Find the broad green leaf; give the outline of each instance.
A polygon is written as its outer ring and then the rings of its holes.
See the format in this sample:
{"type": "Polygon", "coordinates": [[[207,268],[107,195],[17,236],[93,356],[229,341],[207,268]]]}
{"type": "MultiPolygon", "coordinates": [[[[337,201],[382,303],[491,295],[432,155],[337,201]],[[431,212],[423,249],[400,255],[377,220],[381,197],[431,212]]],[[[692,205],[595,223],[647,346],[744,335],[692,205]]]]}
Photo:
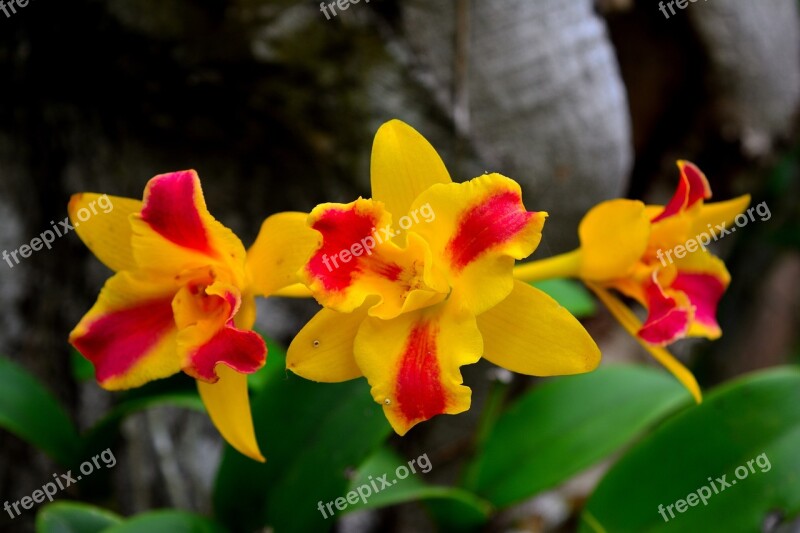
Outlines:
{"type": "Polygon", "coordinates": [[[579,282],[567,279],[553,279],[536,282],[530,284],[549,295],[570,312],[574,316],[578,318],[591,316],[596,313],[596,303],[589,291],[579,282]]]}
{"type": "Polygon", "coordinates": [[[556,485],[597,462],[628,443],[648,427],[679,407],[692,402],[689,393],[668,374],[662,371],[636,366],[610,365],[588,374],[553,379],[530,390],[500,417],[487,439],[484,447],[470,467],[468,488],[500,507],[510,505],[556,485]]]}
{"type": "MultiPolygon", "coordinates": [[[[356,475],[350,484],[347,492],[340,495],[345,501],[339,500],[339,506],[348,505],[343,512],[337,509],[335,500],[331,502],[331,508],[336,515],[349,513],[365,509],[379,508],[417,501],[425,501],[442,530],[453,531],[471,530],[485,523],[491,511],[491,505],[468,491],[459,488],[427,485],[424,480],[425,473],[435,467],[425,454],[421,461],[415,457],[412,462],[403,460],[394,452],[387,448],[381,448],[361,465],[356,475]],[[356,503],[350,503],[358,497],[356,503]]],[[[330,516],[329,509],[323,506],[325,514],[330,516]]]]}
{"type": "Polygon", "coordinates": [[[187,512],[172,510],[159,510],[141,514],[127,519],[101,508],[77,502],[55,502],[42,508],[36,519],[36,533],[149,533],[160,532],[183,533],[225,533],[226,529],[210,519],[187,512]]]}
{"type": "Polygon", "coordinates": [[[160,510],[146,513],[135,516],[118,525],[105,529],[102,533],[154,533],[158,532],[181,533],[226,533],[227,530],[217,523],[207,518],[187,512],[171,510],[160,510]]]}
{"type": "Polygon", "coordinates": [[[99,533],[114,525],[122,523],[122,519],[119,515],[97,507],[77,502],[62,501],[45,505],[38,513],[36,517],[36,533],[99,533]]]}
{"type": "Polygon", "coordinates": [[[265,464],[257,463],[226,447],[215,488],[214,501],[218,516],[234,529],[252,531],[265,526],[274,527],[276,532],[316,532],[328,530],[333,524],[333,520],[325,520],[317,509],[318,501],[329,501],[346,493],[348,484],[347,472],[356,469],[385,439],[391,431],[381,409],[371,398],[368,384],[362,379],[336,384],[323,384],[306,381],[285,370],[285,359],[274,355],[267,358],[266,379],[262,390],[254,396],[251,403],[259,445],[267,460],[265,464]]]}
{"type": "Polygon", "coordinates": [[[16,364],[0,356],[0,427],[8,430],[46,453],[56,461],[65,466],[69,466],[79,460],[80,441],[77,430],[66,412],[48,390],[33,376],[16,364]]]}
{"type": "Polygon", "coordinates": [[[717,531],[729,533],[761,531],[765,516],[776,511],[789,518],[800,513],[800,369],[786,367],[754,374],[726,385],[707,395],[704,403],[681,413],[667,422],[632,449],[608,472],[591,497],[585,509],[581,532],[604,531],[618,533],[717,531]],[[666,507],[699,491],[710,493],[704,503],[699,497],[681,513],[674,507],[671,517],[666,507]],[[663,505],[668,522],[659,514],[659,505],[663,505]],[[728,487],[715,480],[725,475],[728,487]]]}

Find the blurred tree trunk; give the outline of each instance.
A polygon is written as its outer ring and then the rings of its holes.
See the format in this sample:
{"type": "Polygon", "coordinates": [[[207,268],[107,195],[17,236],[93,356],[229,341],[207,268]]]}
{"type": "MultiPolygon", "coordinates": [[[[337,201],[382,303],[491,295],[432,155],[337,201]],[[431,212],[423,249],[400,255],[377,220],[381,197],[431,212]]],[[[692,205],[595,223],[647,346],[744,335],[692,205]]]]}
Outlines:
{"type": "Polygon", "coordinates": [[[744,153],[749,156],[762,156],[771,152],[777,139],[785,138],[795,121],[800,95],[800,20],[797,0],[725,0],[698,4],[687,11],[706,49],[712,68],[709,81],[712,85],[713,102],[723,137],[740,142],[744,153]]]}
{"type": "MultiPolygon", "coordinates": [[[[576,226],[587,210],[599,201],[621,195],[626,187],[633,158],[627,97],[603,20],[594,12],[592,0],[563,1],[557,0],[503,0],[492,2],[468,1],[471,12],[468,57],[458,58],[454,46],[457,36],[455,2],[403,1],[404,29],[439,102],[447,109],[453,109],[454,66],[462,62],[468,63],[467,90],[469,94],[469,134],[483,166],[473,168],[473,174],[457,178],[471,178],[486,170],[504,173],[522,183],[528,209],[551,211],[544,242],[559,252],[577,244],[576,226]]],[[[536,255],[546,255],[546,248],[536,255]]]]}

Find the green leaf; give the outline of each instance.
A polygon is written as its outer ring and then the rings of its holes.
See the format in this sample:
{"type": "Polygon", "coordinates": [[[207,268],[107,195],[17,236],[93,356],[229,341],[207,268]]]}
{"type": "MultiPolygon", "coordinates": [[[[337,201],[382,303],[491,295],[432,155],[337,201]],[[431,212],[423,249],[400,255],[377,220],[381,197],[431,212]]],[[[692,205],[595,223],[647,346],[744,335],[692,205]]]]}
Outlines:
{"type": "Polygon", "coordinates": [[[330,501],[346,493],[348,484],[346,473],[356,468],[383,442],[391,431],[381,409],[370,396],[368,383],[362,379],[333,384],[320,384],[304,380],[285,370],[285,360],[275,354],[267,358],[266,378],[263,389],[252,398],[252,408],[259,445],[267,460],[265,464],[257,463],[226,447],[215,488],[214,501],[218,516],[233,529],[251,531],[267,526],[275,527],[276,532],[326,531],[334,524],[332,519],[325,520],[317,508],[318,501],[330,501]]]}
{"type": "Polygon", "coordinates": [[[0,427],[8,430],[46,453],[56,461],[65,466],[69,466],[77,462],[80,448],[80,441],[77,430],[66,412],[52,395],[37,379],[22,368],[8,359],[0,356],[0,427]]]}
{"type": "Polygon", "coordinates": [[[610,365],[588,374],[552,379],[526,393],[505,413],[499,418],[480,453],[468,470],[468,487],[501,508],[510,505],[556,485],[597,462],[626,444],[648,427],[679,407],[692,402],[689,393],[666,372],[635,366],[610,365]]]}
{"type": "Polygon", "coordinates": [[[553,279],[536,282],[530,284],[549,295],[570,312],[574,316],[578,318],[591,316],[596,313],[596,302],[586,288],[579,282],[567,279],[553,279]]]}
{"type": "Polygon", "coordinates": [[[724,531],[728,533],[761,531],[763,522],[768,513],[777,511],[788,517],[800,513],[800,378],[800,369],[786,367],[750,375],[713,391],[702,404],[677,415],[633,448],[608,472],[591,497],[585,509],[581,531],[637,532],[724,531]],[[673,519],[665,509],[668,522],[659,514],[659,505],[668,506],[703,487],[710,493],[705,505],[700,501],[680,514],[675,508],[673,519]],[[716,479],[724,475],[731,486],[724,488],[716,479]],[[738,470],[743,479],[737,479],[737,469],[743,466],[746,471],[738,470]],[[746,464],[754,460],[752,471],[746,464]],[[720,493],[713,492],[712,481],[720,493]]]}
{"type": "MultiPolygon", "coordinates": [[[[426,501],[431,511],[442,530],[453,531],[464,531],[471,530],[485,523],[491,511],[491,505],[468,491],[458,488],[427,485],[422,478],[433,466],[426,454],[423,461],[414,460],[413,466],[416,473],[411,472],[409,461],[405,461],[389,448],[381,448],[366,461],[362,465],[351,482],[347,494],[343,493],[341,497],[350,497],[351,501],[356,499],[350,492],[364,496],[354,504],[347,502],[346,514],[360,510],[377,508],[417,501],[426,501]],[[391,486],[386,487],[380,480],[382,476],[391,486]]],[[[331,508],[338,513],[334,502],[331,508]]]]}
{"type": "Polygon", "coordinates": [[[168,510],[159,510],[138,515],[116,526],[103,530],[103,533],[151,533],[158,532],[181,533],[225,533],[226,529],[214,521],[198,515],[182,511],[168,510]]]}
{"type": "Polygon", "coordinates": [[[191,513],[173,510],[161,510],[145,513],[126,519],[116,514],[101,508],[77,502],[57,502],[44,506],[36,517],[36,533],[149,533],[167,531],[173,533],[225,533],[226,529],[210,519],[191,513]]]}
{"type": "Polygon", "coordinates": [[[70,365],[73,378],[77,383],[88,381],[94,378],[95,372],[93,364],[73,348],[70,348],[70,365]]]}
{"type": "Polygon", "coordinates": [[[81,503],[64,501],[52,503],[45,506],[38,512],[36,519],[36,533],[99,533],[114,525],[122,523],[122,518],[113,513],[97,507],[81,503]]]}
{"type": "MultiPolygon", "coordinates": [[[[271,374],[266,366],[252,374],[248,375],[248,384],[251,391],[258,391],[262,390],[269,379],[271,374]]],[[[266,344],[267,348],[267,358],[274,357],[285,361],[286,355],[286,351],[283,346],[259,332],[266,344]]]]}

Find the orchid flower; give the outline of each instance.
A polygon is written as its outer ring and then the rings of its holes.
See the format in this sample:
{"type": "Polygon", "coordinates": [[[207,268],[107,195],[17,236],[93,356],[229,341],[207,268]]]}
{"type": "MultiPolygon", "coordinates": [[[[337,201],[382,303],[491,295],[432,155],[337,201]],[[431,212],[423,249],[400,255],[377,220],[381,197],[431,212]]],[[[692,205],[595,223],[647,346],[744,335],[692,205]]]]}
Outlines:
{"type": "Polygon", "coordinates": [[[210,215],[206,207],[199,179],[194,170],[158,175],[147,183],[143,201],[118,197],[108,197],[114,209],[81,222],[76,214],[99,200],[100,194],[83,193],[72,196],[68,212],[78,235],[99,260],[115,272],[102,289],[97,301],[69,335],[70,343],[94,365],[98,384],[109,390],[127,389],[183,371],[197,380],[199,392],[210,417],[222,435],[236,450],[258,461],[265,461],[256,442],[249,403],[246,375],[264,366],[267,348],[261,337],[251,330],[256,316],[254,296],[267,296],[297,281],[296,271],[309,251],[302,248],[303,238],[308,236],[303,213],[282,213],[266,219],[257,240],[247,253],[236,235],[210,215]],[[271,257],[276,249],[294,250],[299,256],[284,252],[279,261],[271,257]]]}
{"type": "Polygon", "coordinates": [[[697,166],[686,161],[678,161],[680,180],[673,196],[666,206],[647,206],[640,201],[619,199],[603,202],[588,212],[579,226],[580,248],[572,252],[517,267],[514,274],[519,280],[534,281],[556,277],[576,277],[584,281],[622,324],[652,355],[669,369],[692,393],[699,402],[702,397],[693,375],[663,347],[686,336],[716,339],[722,334],[716,319],[717,304],[730,283],[730,276],[723,262],[706,250],[707,245],[729,232],[724,228],[749,206],[749,194],[723,202],[705,204],[712,194],[707,179],[697,166]],[[614,290],[640,303],[648,312],[643,324],[610,290],[614,290]]]}
{"type": "Polygon", "coordinates": [[[598,347],[577,320],[546,294],[513,278],[514,261],[531,255],[539,243],[546,213],[526,211],[517,182],[498,174],[487,174],[464,183],[453,183],[437,152],[419,133],[404,123],[394,120],[383,125],[375,136],[371,164],[372,199],[359,199],[348,204],[322,203],[309,214],[308,223],[319,236],[319,244],[299,273],[323,309],[301,330],[288,349],[287,367],[304,378],[324,382],[338,382],[365,376],[371,386],[371,393],[397,434],[404,435],[412,426],[440,414],[458,414],[470,408],[471,390],[464,385],[459,367],[477,362],[482,356],[501,367],[524,374],[542,376],[583,373],[594,369],[600,360],[598,347]]]}

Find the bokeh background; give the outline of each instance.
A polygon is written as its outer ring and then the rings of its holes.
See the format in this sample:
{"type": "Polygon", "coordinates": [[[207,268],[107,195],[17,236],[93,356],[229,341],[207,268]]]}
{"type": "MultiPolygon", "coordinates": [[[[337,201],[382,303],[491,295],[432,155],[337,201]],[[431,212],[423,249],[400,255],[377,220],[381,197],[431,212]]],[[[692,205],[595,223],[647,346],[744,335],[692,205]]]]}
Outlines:
{"type": "MultiPolygon", "coordinates": [[[[381,122],[398,117],[417,128],[437,147],[456,181],[495,170],[522,182],[527,208],[550,212],[537,259],[577,246],[576,226],[585,212],[601,200],[623,196],[664,203],[677,181],[676,158],[693,160],[708,174],[716,200],[749,192],[770,206],[771,220],[754,222],[722,241],[715,251],[725,258],[734,280],[719,309],[724,338],[716,342],[684,341],[673,348],[708,388],[751,370],[800,361],[800,158],[796,114],[800,97],[800,19],[797,0],[714,0],[692,3],[667,19],[652,0],[364,0],[328,20],[315,1],[222,0],[33,0],[8,18],[0,12],[0,250],[14,250],[65,217],[70,194],[85,191],[140,198],[146,181],[155,174],[194,167],[200,174],[210,211],[249,244],[266,216],[282,210],[308,210],[321,201],[349,201],[368,192],[371,138],[381,122]]],[[[109,273],[71,233],[13,268],[0,262],[0,351],[44,382],[84,429],[113,407],[119,396],[100,390],[70,352],[66,335],[92,303],[109,273]]],[[[162,406],[127,418],[115,453],[119,463],[111,472],[114,490],[98,502],[126,515],[167,506],[210,514],[212,483],[224,447],[204,414],[162,406]]],[[[474,394],[471,412],[457,417],[439,417],[394,443],[409,454],[428,452],[435,466],[431,476],[445,484],[456,475],[465,440],[475,428],[486,393],[495,376],[489,363],[463,369],[474,394]]],[[[604,470],[602,465],[551,492],[509,510],[493,522],[492,530],[571,531],[575,513],[604,470]]],[[[8,432],[0,430],[0,502],[29,494],[61,469],[46,456],[8,432]]],[[[417,506],[410,504],[343,519],[339,531],[428,531],[434,527],[417,506]]],[[[258,328],[284,345],[316,308],[313,302],[272,299],[261,303],[258,328]]],[[[646,355],[602,309],[585,323],[600,344],[606,360],[650,364],[646,355]]],[[[3,531],[33,531],[34,510],[13,521],[0,516],[3,531]]],[[[533,381],[516,377],[515,389],[524,390],[533,381]]],[[[83,498],[79,490],[60,497],[83,498]]]]}

